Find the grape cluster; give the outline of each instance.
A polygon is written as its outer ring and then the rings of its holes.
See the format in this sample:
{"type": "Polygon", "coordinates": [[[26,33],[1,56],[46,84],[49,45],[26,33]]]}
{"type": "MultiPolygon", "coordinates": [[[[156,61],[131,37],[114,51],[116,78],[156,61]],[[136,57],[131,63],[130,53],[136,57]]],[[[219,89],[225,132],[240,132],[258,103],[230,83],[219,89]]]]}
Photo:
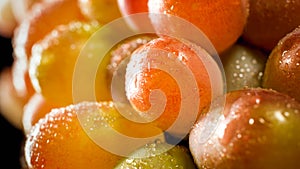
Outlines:
{"type": "Polygon", "coordinates": [[[12,51],[1,58],[12,58],[11,65],[2,70],[0,76],[0,110],[4,118],[24,135],[20,158],[22,169],[40,169],[53,168],[76,169],[87,168],[124,169],[173,168],[210,169],[261,169],[295,169],[299,166],[300,148],[300,92],[298,85],[300,78],[300,1],[291,0],[138,0],[25,0],[21,2],[14,0],[3,0],[0,4],[0,35],[11,42],[12,51]]]}

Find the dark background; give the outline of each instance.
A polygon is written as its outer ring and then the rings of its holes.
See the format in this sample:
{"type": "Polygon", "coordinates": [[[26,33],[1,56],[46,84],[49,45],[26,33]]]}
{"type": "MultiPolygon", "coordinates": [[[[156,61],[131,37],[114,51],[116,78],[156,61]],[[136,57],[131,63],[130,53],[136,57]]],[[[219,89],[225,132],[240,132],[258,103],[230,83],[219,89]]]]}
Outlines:
{"type": "MultiPolygon", "coordinates": [[[[13,126],[3,117],[1,111],[0,113],[0,153],[1,151],[0,161],[1,169],[4,165],[5,166],[10,169],[19,169],[21,168],[20,159],[21,154],[23,150],[22,149],[22,144],[24,140],[23,132],[19,129],[18,129],[13,126]]],[[[11,39],[5,38],[0,36],[0,71],[2,71],[5,67],[9,67],[11,66],[13,62],[12,51],[11,39]]]]}

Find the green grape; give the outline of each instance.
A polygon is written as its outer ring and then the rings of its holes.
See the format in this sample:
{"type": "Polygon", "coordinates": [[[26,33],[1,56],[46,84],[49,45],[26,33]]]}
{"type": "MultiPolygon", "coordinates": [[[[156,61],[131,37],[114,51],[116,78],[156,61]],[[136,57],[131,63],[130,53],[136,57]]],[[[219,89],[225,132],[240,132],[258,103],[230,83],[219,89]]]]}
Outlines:
{"type": "Polygon", "coordinates": [[[196,169],[196,167],[191,157],[187,148],[183,146],[177,145],[176,146],[165,143],[156,142],[158,143],[154,143],[148,144],[132,153],[129,157],[122,160],[115,168],[116,169],[137,169],[135,168],[150,169],[156,168],[163,169],[170,169],[168,168],[177,169],[196,169]],[[170,146],[175,146],[173,147],[170,146]]]}
{"type": "Polygon", "coordinates": [[[264,69],[266,61],[266,55],[262,52],[257,49],[241,44],[235,44],[231,48],[221,55],[221,57],[226,77],[227,89],[229,91],[237,90],[242,89],[245,87],[261,87],[261,83],[264,69]]]}

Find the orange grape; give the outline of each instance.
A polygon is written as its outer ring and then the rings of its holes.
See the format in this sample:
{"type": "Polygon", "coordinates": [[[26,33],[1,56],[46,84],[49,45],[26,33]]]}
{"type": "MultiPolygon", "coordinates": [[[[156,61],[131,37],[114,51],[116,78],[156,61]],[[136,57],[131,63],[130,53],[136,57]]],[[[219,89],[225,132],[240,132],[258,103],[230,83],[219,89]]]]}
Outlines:
{"type": "MultiPolygon", "coordinates": [[[[106,119],[114,119],[114,115],[111,112],[111,105],[107,103],[100,104],[94,103],[82,103],[84,104],[72,105],[64,108],[54,109],[37,123],[33,128],[28,136],[25,145],[25,154],[26,162],[31,169],[47,168],[51,169],[55,168],[74,169],[81,169],[88,168],[92,169],[101,168],[113,168],[121,158],[121,157],[106,151],[91,140],[83,129],[78,119],[78,113],[81,112],[85,116],[90,116],[91,111],[97,112],[106,119]]],[[[105,134],[104,132],[99,134],[105,134]]]]}
{"type": "Polygon", "coordinates": [[[189,144],[190,150],[195,162],[199,168],[236,169],[240,168],[247,169],[256,169],[260,168],[267,169],[275,169],[292,168],[299,165],[300,147],[299,148],[300,137],[298,133],[300,126],[300,103],[288,95],[272,90],[257,88],[249,88],[247,89],[237,90],[229,92],[225,95],[226,99],[224,107],[220,107],[207,113],[207,115],[198,121],[190,133],[189,138],[189,144]]]}
{"type": "Polygon", "coordinates": [[[254,45],[259,48],[266,50],[269,53],[283,37],[297,27],[300,23],[300,1],[296,0],[250,0],[249,2],[250,4],[249,17],[242,36],[244,40],[254,45]]]}
{"type": "MultiPolygon", "coordinates": [[[[210,104],[211,98],[211,86],[208,73],[202,61],[192,48],[192,47],[174,38],[166,37],[157,38],[135,50],[131,57],[127,68],[125,85],[126,87],[126,95],[132,105],[144,116],[148,116],[147,113],[151,106],[149,98],[152,91],[158,89],[162,91],[166,98],[166,103],[165,108],[161,116],[154,121],[154,123],[164,130],[168,129],[174,122],[178,116],[183,98],[181,98],[181,90],[185,90],[178,86],[176,79],[166,72],[159,69],[151,67],[153,60],[160,60],[162,56],[161,56],[155,52],[151,52],[151,50],[156,49],[165,51],[172,55],[169,59],[178,59],[182,64],[187,66],[191,71],[196,80],[199,91],[199,96],[201,97],[201,101],[198,110],[199,115],[203,113],[204,108],[210,104]]],[[[171,69],[178,69],[175,67],[171,69]]],[[[189,114],[185,115],[189,117],[189,114]]]]}
{"type": "MultiPolygon", "coordinates": [[[[25,145],[25,156],[28,166],[33,169],[40,168],[46,168],[82,169],[87,168],[91,169],[102,168],[112,168],[118,164],[122,157],[107,151],[98,145],[94,137],[89,137],[88,132],[94,132],[101,141],[106,141],[102,139],[114,137],[111,129],[114,129],[125,135],[137,138],[142,138],[163,133],[160,129],[152,125],[135,123],[123,118],[115,108],[112,102],[83,102],[58,109],[53,109],[33,127],[27,138],[25,145]]],[[[105,140],[115,144],[125,140],[105,140]]],[[[127,147],[121,147],[126,149],[127,147]]]]}
{"type": "MultiPolygon", "coordinates": [[[[150,13],[168,14],[180,17],[188,21],[196,26],[202,31],[206,34],[217,50],[217,51],[221,53],[235,43],[237,39],[241,36],[247,20],[248,14],[248,0],[213,0],[215,1],[209,0],[148,0],[148,9],[150,13]]],[[[155,18],[155,27],[163,29],[163,28],[168,26],[162,19],[160,22],[159,18],[155,18]]]]}
{"type": "Polygon", "coordinates": [[[43,39],[45,35],[52,31],[55,27],[61,24],[66,24],[72,21],[77,20],[85,20],[85,18],[82,14],[78,6],[77,1],[73,0],[63,0],[59,1],[47,2],[38,3],[34,5],[27,17],[15,30],[15,35],[13,38],[14,55],[19,58],[27,59],[31,57],[31,49],[34,44],[39,41],[43,39]]]}
{"type": "MultiPolygon", "coordinates": [[[[55,29],[41,41],[35,44],[32,51],[32,57],[30,61],[30,74],[31,80],[37,92],[42,94],[46,99],[55,104],[60,105],[67,105],[73,103],[72,87],[73,81],[73,75],[76,62],[82,48],[87,41],[91,36],[94,33],[100,28],[100,24],[93,22],[88,23],[80,22],[72,22],[66,25],[60,25],[55,29]]],[[[102,88],[107,86],[105,83],[105,78],[100,80],[101,84],[95,86],[102,88]]],[[[110,97],[100,92],[100,98],[105,98],[110,97]]],[[[100,66],[100,69],[104,67],[106,66],[100,66]]]]}
{"type": "Polygon", "coordinates": [[[267,88],[271,88],[289,95],[300,101],[300,91],[298,85],[300,82],[300,70],[299,68],[300,64],[300,60],[299,56],[300,52],[300,27],[298,27],[281,39],[269,56],[265,67],[263,79],[263,87],[267,88]]]}

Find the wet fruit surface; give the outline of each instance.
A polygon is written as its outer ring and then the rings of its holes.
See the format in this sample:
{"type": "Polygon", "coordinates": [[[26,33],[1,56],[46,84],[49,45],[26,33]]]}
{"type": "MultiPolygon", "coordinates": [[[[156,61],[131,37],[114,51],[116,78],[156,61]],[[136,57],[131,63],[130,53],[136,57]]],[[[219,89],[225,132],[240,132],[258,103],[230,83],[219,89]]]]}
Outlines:
{"type": "Polygon", "coordinates": [[[21,97],[30,98],[35,92],[32,85],[29,77],[28,62],[31,56],[32,46],[37,42],[41,40],[58,25],[65,24],[74,20],[85,20],[84,16],[82,15],[76,2],[72,0],[54,1],[48,1],[44,0],[43,2],[23,2],[30,4],[34,3],[30,9],[29,8],[26,15],[18,25],[14,31],[14,36],[12,37],[13,55],[15,59],[13,70],[13,83],[18,93],[21,97]],[[65,17],[60,17],[63,15],[65,17]]]}
{"type": "Polygon", "coordinates": [[[22,121],[22,126],[25,134],[29,134],[32,128],[36,123],[53,109],[58,107],[60,106],[55,106],[54,104],[50,103],[41,95],[37,93],[35,93],[24,106],[23,110],[22,121]]]}
{"type": "MultiPolygon", "coordinates": [[[[180,90],[186,90],[175,81],[183,77],[183,75],[176,77],[172,76],[167,70],[160,69],[160,64],[164,65],[167,61],[170,63],[177,60],[180,63],[178,67],[171,68],[170,70],[179,70],[179,67],[187,66],[191,71],[192,76],[194,76],[197,84],[192,90],[199,93],[201,100],[198,112],[200,115],[203,110],[211,101],[211,88],[208,74],[199,56],[195,52],[192,47],[177,39],[168,37],[158,38],[151,41],[141,47],[132,54],[126,71],[125,82],[125,86],[126,94],[131,104],[146,118],[150,116],[150,119],[158,115],[160,115],[154,122],[165,131],[175,121],[179,113],[181,104],[189,98],[181,98],[181,94],[180,90]],[[154,111],[154,115],[146,112],[150,109],[152,103],[150,102],[151,92],[160,89],[164,94],[166,101],[164,109],[154,111]],[[151,68],[156,67],[158,68],[151,68]]],[[[205,57],[211,57],[205,52],[201,54],[205,57]]],[[[191,115],[194,112],[185,112],[191,115]]],[[[163,104],[161,99],[159,104],[163,104]]]]}
{"type": "Polygon", "coordinates": [[[1,55],[0,98],[1,160],[1,166],[12,168],[32,169],[49,168],[78,169],[111,168],[138,168],[259,169],[299,169],[300,145],[299,98],[299,36],[299,4],[297,0],[172,0],[4,0],[0,4],[0,49],[1,55]],[[10,137],[18,133],[10,128],[20,130],[23,138],[10,137]],[[7,60],[12,61],[8,70],[2,67],[7,60]],[[227,84],[226,101],[221,97],[226,93],[225,76],[227,84]],[[2,43],[3,36],[7,38],[8,45],[2,43]],[[269,55],[267,65],[265,55],[269,55]],[[278,44],[280,37],[284,37],[278,44]],[[142,13],[148,11],[152,14],[142,13]]]}
{"type": "Polygon", "coordinates": [[[248,89],[230,92],[226,96],[226,102],[224,111],[219,113],[209,112],[213,116],[207,116],[206,123],[204,118],[200,120],[191,132],[189,139],[190,149],[199,168],[219,168],[225,169],[246,168],[244,169],[262,168],[266,169],[271,168],[283,169],[284,168],[294,168],[299,165],[299,160],[296,159],[300,156],[300,136],[297,134],[300,128],[300,103],[288,96],[271,90],[257,88],[255,89],[248,89]],[[210,119],[219,119],[215,124],[213,128],[209,127],[210,119]],[[205,140],[205,136],[207,136],[207,132],[211,132],[211,135],[205,140]]]}
{"type": "Polygon", "coordinates": [[[157,38],[157,36],[153,34],[144,34],[146,35],[141,34],[143,35],[138,35],[124,40],[115,46],[109,53],[110,62],[107,67],[107,79],[109,80],[108,84],[111,84],[111,80],[115,71],[116,71],[118,67],[122,62],[125,59],[131,56],[132,53],[138,48],[145,44],[151,40],[155,38],[157,38]]]}
{"type": "Polygon", "coordinates": [[[33,47],[33,55],[30,61],[30,76],[35,89],[37,92],[42,94],[45,98],[54,103],[58,105],[65,105],[73,103],[72,92],[72,84],[74,68],[80,51],[83,46],[93,33],[97,31],[100,26],[96,23],[73,22],[66,25],[61,25],[51,32],[48,36],[38,43],[33,47]]]}
{"type": "Polygon", "coordinates": [[[300,25],[300,1],[296,0],[249,0],[250,5],[249,16],[245,29],[245,30],[242,36],[245,40],[253,44],[258,47],[268,51],[270,51],[275,47],[279,40],[283,38],[286,34],[290,32],[298,26],[300,25]]]}
{"type": "Polygon", "coordinates": [[[299,45],[300,39],[300,28],[297,28],[284,37],[277,45],[273,50],[268,59],[265,70],[265,74],[263,78],[263,87],[267,88],[271,88],[287,94],[295,98],[299,101],[300,99],[300,91],[298,85],[300,82],[300,43],[299,45]]]}
{"type": "Polygon", "coordinates": [[[170,147],[174,145],[171,145],[167,144],[167,143],[158,142],[156,143],[151,143],[146,145],[132,153],[131,156],[126,158],[119,163],[115,168],[116,169],[133,168],[140,168],[147,169],[158,168],[165,169],[169,168],[188,169],[196,169],[196,168],[190,155],[187,148],[182,146],[180,146],[170,147]]]}
{"type": "MultiPolygon", "coordinates": [[[[59,108],[52,109],[50,113],[49,113],[38,121],[27,136],[25,147],[25,155],[28,166],[33,169],[38,168],[58,168],[61,166],[72,169],[77,168],[114,168],[122,157],[106,150],[98,141],[108,142],[112,146],[125,149],[130,147],[121,147],[120,142],[125,140],[118,140],[114,134],[114,130],[119,132],[128,137],[143,138],[154,136],[162,133],[162,130],[152,125],[136,123],[123,118],[115,108],[112,102],[84,102],[59,108]]],[[[159,140],[164,141],[164,138],[159,138],[159,140]]]]}
{"type": "Polygon", "coordinates": [[[50,3],[43,3],[35,6],[30,13],[30,16],[25,20],[17,27],[15,31],[15,35],[13,38],[13,43],[15,55],[16,57],[24,59],[32,57],[31,56],[32,45],[42,39],[57,26],[61,24],[66,24],[72,21],[78,20],[83,21],[85,19],[80,10],[76,1],[72,0],[64,0],[62,1],[54,1],[50,3]]]}
{"type": "MultiPolygon", "coordinates": [[[[100,125],[104,128],[113,121],[116,117],[111,111],[111,104],[107,103],[97,104],[99,103],[83,103],[75,105],[71,105],[65,108],[54,109],[43,119],[36,124],[28,137],[25,146],[25,151],[26,161],[29,167],[33,169],[46,168],[58,168],[62,167],[66,169],[72,169],[76,168],[80,169],[89,168],[113,168],[121,157],[107,152],[90,139],[82,127],[77,117],[80,116],[84,116],[92,121],[90,123],[95,122],[92,118],[100,117],[97,122],[100,125]]],[[[90,121],[86,121],[87,124],[90,121]]],[[[101,134],[107,134],[106,132],[101,134]]]]}
{"type": "Polygon", "coordinates": [[[266,61],[267,59],[267,55],[257,49],[244,44],[235,44],[221,55],[222,62],[226,77],[227,88],[227,92],[235,90],[242,89],[245,87],[261,87],[261,83],[265,66],[266,61]]]}
{"type": "MultiPolygon", "coordinates": [[[[229,2],[225,0],[218,0],[212,1],[208,0],[202,1],[198,0],[194,1],[178,0],[149,0],[148,5],[148,9],[150,13],[154,13],[169,14],[184,18],[190,22],[195,25],[202,31],[203,31],[213,44],[217,51],[221,53],[222,52],[236,42],[238,38],[242,33],[245,25],[248,14],[248,0],[233,0],[229,2]]],[[[157,28],[162,28],[168,26],[163,20],[161,21],[157,17],[154,22],[157,28]]]]}

